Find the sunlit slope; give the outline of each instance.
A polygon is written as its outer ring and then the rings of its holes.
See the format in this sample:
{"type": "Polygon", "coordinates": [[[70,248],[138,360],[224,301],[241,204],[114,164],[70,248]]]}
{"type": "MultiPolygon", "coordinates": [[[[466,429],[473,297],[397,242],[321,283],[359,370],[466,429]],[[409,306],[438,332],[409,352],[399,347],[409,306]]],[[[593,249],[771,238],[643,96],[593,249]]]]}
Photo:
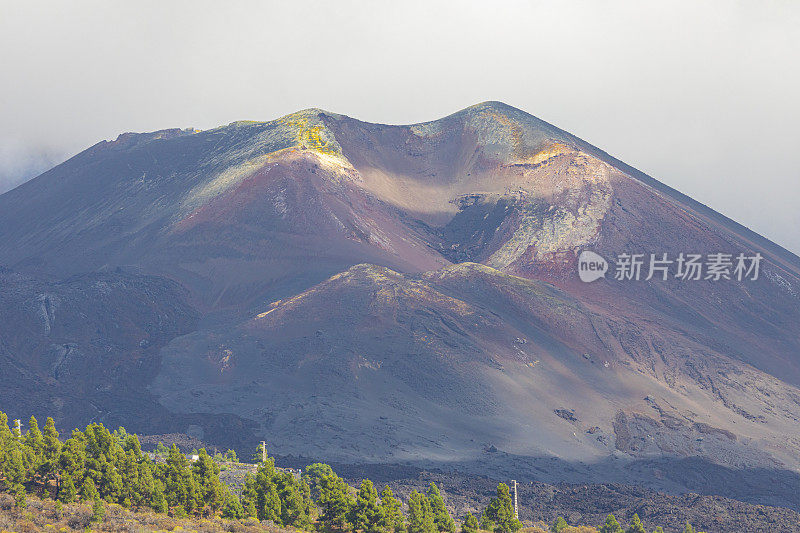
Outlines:
{"type": "Polygon", "coordinates": [[[480,264],[467,263],[411,277],[378,266],[358,265],[294,297],[273,302],[236,327],[200,332],[178,338],[165,351],[161,371],[151,389],[168,409],[180,412],[227,412],[258,422],[282,452],[305,455],[322,453],[340,460],[423,460],[462,461],[479,460],[490,445],[520,456],[558,458],[565,461],[598,461],[621,452],[633,458],[699,456],[731,466],[761,468],[781,463],[796,468],[796,449],[783,438],[795,432],[795,420],[800,414],[796,389],[694,342],[668,327],[656,327],[651,334],[672,339],[657,346],[661,361],[636,360],[627,353],[638,340],[631,329],[642,326],[591,309],[553,285],[508,275],[480,264]]]}

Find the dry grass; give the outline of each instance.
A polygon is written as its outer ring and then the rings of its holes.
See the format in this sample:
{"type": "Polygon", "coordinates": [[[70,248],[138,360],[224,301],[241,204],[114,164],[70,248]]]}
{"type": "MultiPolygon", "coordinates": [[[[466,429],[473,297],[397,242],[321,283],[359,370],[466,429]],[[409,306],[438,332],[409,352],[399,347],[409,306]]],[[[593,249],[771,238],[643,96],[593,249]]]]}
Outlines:
{"type": "MultiPolygon", "coordinates": [[[[597,531],[594,527],[584,526],[568,526],[562,530],[562,533],[597,533],[597,531]]],[[[534,526],[521,529],[518,533],[549,533],[550,531],[549,527],[546,524],[538,523],[534,526]]]]}
{"type": "Polygon", "coordinates": [[[261,523],[253,518],[239,521],[221,519],[175,518],[149,511],[131,511],[114,504],[107,504],[104,520],[96,524],[91,523],[92,510],[90,505],[78,503],[64,505],[60,510],[55,502],[28,496],[27,508],[21,509],[14,508],[14,499],[9,494],[0,494],[0,533],[8,533],[61,532],[66,533],[88,531],[141,533],[164,532],[228,533],[252,533],[259,532],[282,533],[294,533],[295,530],[280,528],[269,522],[261,523]]]}
{"type": "MultiPolygon", "coordinates": [[[[60,506],[54,501],[29,495],[26,508],[18,509],[14,507],[14,498],[8,494],[0,493],[0,533],[33,533],[37,532],[66,533],[91,531],[103,532],[152,533],[158,532],[231,533],[300,533],[296,529],[276,527],[272,522],[266,521],[262,523],[255,519],[235,520],[188,518],[176,518],[146,510],[140,511],[132,511],[115,504],[106,504],[104,520],[96,524],[91,522],[92,513],[91,504],[76,503],[60,506]]],[[[522,528],[518,533],[549,533],[549,526],[541,522],[536,522],[534,526],[522,528]]],[[[566,527],[563,533],[598,533],[594,527],[566,527]]]]}

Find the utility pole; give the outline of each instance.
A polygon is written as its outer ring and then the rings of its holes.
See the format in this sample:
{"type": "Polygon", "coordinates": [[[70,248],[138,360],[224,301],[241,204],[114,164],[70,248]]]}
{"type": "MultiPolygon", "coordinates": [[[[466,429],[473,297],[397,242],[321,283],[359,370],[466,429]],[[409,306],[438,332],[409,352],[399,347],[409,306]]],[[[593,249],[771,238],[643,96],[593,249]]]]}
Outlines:
{"type": "Polygon", "coordinates": [[[516,480],[512,480],[513,484],[514,494],[514,507],[515,519],[519,519],[518,513],[518,509],[517,488],[517,482],[516,480]]]}
{"type": "Polygon", "coordinates": [[[262,462],[266,462],[267,456],[266,445],[265,441],[261,441],[262,457],[262,462]]]}

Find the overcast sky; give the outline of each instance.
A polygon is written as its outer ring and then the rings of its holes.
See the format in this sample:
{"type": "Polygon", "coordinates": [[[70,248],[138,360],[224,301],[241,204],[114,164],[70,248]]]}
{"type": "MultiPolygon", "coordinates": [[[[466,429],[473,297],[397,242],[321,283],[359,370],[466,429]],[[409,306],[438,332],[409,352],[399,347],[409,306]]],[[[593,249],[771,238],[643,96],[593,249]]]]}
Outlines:
{"type": "Polygon", "coordinates": [[[613,2],[600,1],[458,2],[305,1],[301,2],[98,2],[0,0],[0,193],[102,139],[114,139],[119,132],[191,126],[203,129],[241,119],[268,120],[306,107],[319,107],[372,122],[409,123],[435,119],[482,100],[502,100],[567,130],[800,254],[800,2],[789,0],[761,1],[613,2]]]}

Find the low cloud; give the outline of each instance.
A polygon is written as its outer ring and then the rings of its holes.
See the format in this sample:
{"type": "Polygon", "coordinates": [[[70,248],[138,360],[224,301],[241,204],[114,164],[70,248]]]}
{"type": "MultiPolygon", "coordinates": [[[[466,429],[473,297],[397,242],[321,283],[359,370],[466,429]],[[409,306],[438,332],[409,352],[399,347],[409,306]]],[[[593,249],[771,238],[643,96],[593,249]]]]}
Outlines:
{"type": "Polygon", "coordinates": [[[35,142],[23,145],[13,140],[4,142],[0,140],[0,194],[7,191],[42,173],[67,159],[68,155],[57,150],[51,150],[37,146],[35,142]]]}

